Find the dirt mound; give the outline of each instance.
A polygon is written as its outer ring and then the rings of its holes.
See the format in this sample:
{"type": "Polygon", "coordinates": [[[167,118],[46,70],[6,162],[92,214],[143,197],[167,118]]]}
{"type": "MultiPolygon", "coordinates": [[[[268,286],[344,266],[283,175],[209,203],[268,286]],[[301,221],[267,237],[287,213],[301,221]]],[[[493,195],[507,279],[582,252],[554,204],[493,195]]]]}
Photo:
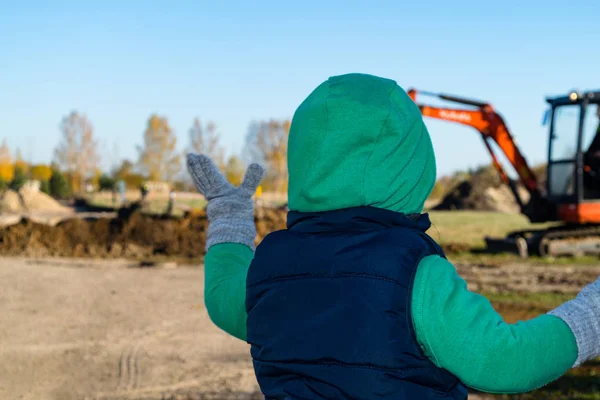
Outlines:
{"type": "MultiPolygon", "coordinates": [[[[181,219],[173,219],[135,213],[122,213],[121,217],[112,219],[105,218],[89,220],[73,218],[62,221],[55,226],[36,223],[27,218],[13,225],[0,228],[0,254],[39,257],[116,258],[145,259],[149,257],[166,257],[178,259],[200,259],[205,255],[206,232],[208,225],[206,215],[202,212],[194,212],[181,219]]],[[[257,234],[255,244],[259,244],[265,236],[274,231],[286,228],[287,209],[257,208],[255,219],[257,234]]],[[[471,250],[470,246],[462,244],[447,244],[443,246],[445,253],[466,252],[471,250]]]]}
{"type": "Polygon", "coordinates": [[[21,196],[22,202],[24,206],[27,211],[34,211],[57,212],[67,212],[70,210],[68,208],[63,206],[55,200],[50,196],[42,192],[32,189],[24,188],[20,190],[19,195],[21,196]]]}
{"type": "MultiPolygon", "coordinates": [[[[509,187],[502,182],[493,166],[490,166],[481,168],[476,171],[467,179],[459,183],[455,186],[446,194],[438,205],[434,207],[434,210],[466,210],[489,211],[496,211],[508,213],[519,213],[520,209],[509,187]]],[[[528,196],[527,191],[523,188],[518,189],[524,201],[528,201],[528,196]]]]}
{"type": "MultiPolygon", "coordinates": [[[[87,220],[79,219],[68,219],[55,226],[42,225],[26,220],[14,225],[0,229],[0,253],[6,255],[81,257],[143,258],[153,256],[163,256],[189,258],[203,257],[205,253],[206,232],[208,221],[203,213],[190,214],[181,219],[172,219],[149,216],[136,212],[124,218],[87,220]]],[[[285,228],[287,211],[274,209],[257,210],[256,224],[257,228],[257,244],[271,231],[285,228]]]]}
{"type": "Polygon", "coordinates": [[[9,190],[0,196],[0,213],[19,213],[23,211],[23,205],[19,194],[11,190],[9,190]]]}
{"type": "Polygon", "coordinates": [[[63,206],[51,197],[44,193],[30,188],[24,188],[17,192],[10,190],[5,192],[0,198],[0,212],[9,213],[43,212],[55,213],[58,212],[70,212],[69,208],[63,206]]]}
{"type": "MultiPolygon", "coordinates": [[[[490,206],[494,211],[500,211],[498,212],[517,214],[521,212],[520,208],[511,190],[505,185],[495,188],[489,188],[485,191],[485,195],[490,206]]],[[[518,186],[518,190],[522,200],[527,203],[529,195],[525,188],[518,186]]]]}
{"type": "Polygon", "coordinates": [[[258,244],[268,233],[278,230],[286,228],[287,216],[287,210],[280,208],[258,208],[256,214],[255,223],[256,221],[257,237],[256,243],[258,244]]]}

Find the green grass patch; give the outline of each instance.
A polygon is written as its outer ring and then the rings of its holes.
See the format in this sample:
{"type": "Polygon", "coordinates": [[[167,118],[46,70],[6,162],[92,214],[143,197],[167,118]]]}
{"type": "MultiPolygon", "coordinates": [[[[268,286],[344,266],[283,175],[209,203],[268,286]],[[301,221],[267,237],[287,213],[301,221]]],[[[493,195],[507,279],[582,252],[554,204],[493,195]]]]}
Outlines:
{"type": "Polygon", "coordinates": [[[476,251],[485,249],[485,237],[503,238],[512,231],[544,229],[554,224],[531,224],[525,216],[518,214],[509,214],[497,212],[469,211],[432,211],[428,213],[433,224],[427,233],[442,246],[458,246],[460,252],[454,252],[448,257],[454,262],[496,264],[494,265],[516,262],[534,265],[597,265],[599,261],[598,257],[591,256],[579,257],[542,258],[532,256],[525,261],[516,254],[512,253],[490,254],[480,253],[476,251]]]}
{"type": "Polygon", "coordinates": [[[486,236],[491,237],[503,237],[511,231],[529,229],[542,229],[548,226],[547,224],[531,224],[524,215],[516,214],[508,214],[497,212],[459,211],[433,211],[429,213],[432,223],[432,227],[427,233],[433,238],[441,244],[447,244],[454,243],[465,244],[474,247],[484,247],[485,243],[484,239],[486,236]]]}

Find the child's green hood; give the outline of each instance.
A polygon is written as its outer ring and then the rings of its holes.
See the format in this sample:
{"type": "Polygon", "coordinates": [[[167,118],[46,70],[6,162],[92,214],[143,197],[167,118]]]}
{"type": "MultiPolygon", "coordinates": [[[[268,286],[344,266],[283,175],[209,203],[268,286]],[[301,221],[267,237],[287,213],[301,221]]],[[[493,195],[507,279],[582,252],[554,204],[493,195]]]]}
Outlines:
{"type": "Polygon", "coordinates": [[[433,187],[436,177],[435,157],[430,137],[418,108],[402,88],[395,81],[364,74],[348,74],[330,78],[315,89],[302,103],[295,112],[291,125],[288,146],[288,169],[289,173],[288,206],[291,211],[311,212],[326,211],[359,206],[371,206],[408,214],[420,213],[433,187]]]}

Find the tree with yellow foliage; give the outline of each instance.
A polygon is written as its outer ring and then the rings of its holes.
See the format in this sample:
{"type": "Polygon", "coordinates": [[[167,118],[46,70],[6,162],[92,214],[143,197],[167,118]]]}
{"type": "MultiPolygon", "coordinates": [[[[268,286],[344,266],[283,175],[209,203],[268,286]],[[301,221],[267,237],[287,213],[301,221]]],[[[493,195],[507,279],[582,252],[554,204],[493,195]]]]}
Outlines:
{"type": "Polygon", "coordinates": [[[2,163],[1,165],[0,163],[0,179],[6,183],[11,182],[14,176],[14,166],[11,164],[6,164],[2,163]]]}
{"type": "Polygon", "coordinates": [[[148,120],[146,129],[144,133],[144,141],[143,145],[138,147],[139,157],[138,164],[148,177],[152,180],[158,181],[162,180],[171,182],[181,169],[181,156],[176,150],[176,137],[168,122],[167,118],[152,114],[148,120]]]}
{"type": "Polygon", "coordinates": [[[40,189],[43,193],[50,194],[51,192],[50,181],[52,177],[52,168],[49,166],[41,164],[33,165],[30,170],[30,174],[31,178],[40,182],[40,189]]]}
{"type": "Polygon", "coordinates": [[[14,176],[14,166],[12,163],[12,159],[8,145],[6,139],[4,139],[0,148],[0,179],[6,184],[12,181],[14,176]]]}
{"type": "Polygon", "coordinates": [[[33,165],[30,170],[31,178],[42,182],[48,181],[51,179],[52,175],[52,168],[49,166],[41,164],[37,164],[39,165],[33,165]]]}

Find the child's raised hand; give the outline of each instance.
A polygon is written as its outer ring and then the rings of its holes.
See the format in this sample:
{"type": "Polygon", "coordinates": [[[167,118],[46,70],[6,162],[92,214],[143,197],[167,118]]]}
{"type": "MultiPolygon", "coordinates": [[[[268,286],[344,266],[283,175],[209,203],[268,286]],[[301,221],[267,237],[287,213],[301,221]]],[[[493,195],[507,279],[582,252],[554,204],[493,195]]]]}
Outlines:
{"type": "Polygon", "coordinates": [[[600,356],[600,277],[594,282],[589,284],[573,299],[552,310],[549,314],[554,315],[564,320],[571,329],[576,339],[578,350],[578,358],[573,366],[578,366],[589,360],[594,359],[600,356]]]}
{"type": "Polygon", "coordinates": [[[264,168],[257,164],[251,164],[246,172],[243,182],[240,186],[236,187],[229,183],[214,164],[210,158],[204,155],[188,154],[187,159],[188,169],[199,192],[204,195],[208,202],[207,209],[207,216],[209,220],[206,248],[219,243],[237,243],[246,245],[253,249],[256,230],[254,223],[254,213],[252,197],[265,174],[264,168]]]}

